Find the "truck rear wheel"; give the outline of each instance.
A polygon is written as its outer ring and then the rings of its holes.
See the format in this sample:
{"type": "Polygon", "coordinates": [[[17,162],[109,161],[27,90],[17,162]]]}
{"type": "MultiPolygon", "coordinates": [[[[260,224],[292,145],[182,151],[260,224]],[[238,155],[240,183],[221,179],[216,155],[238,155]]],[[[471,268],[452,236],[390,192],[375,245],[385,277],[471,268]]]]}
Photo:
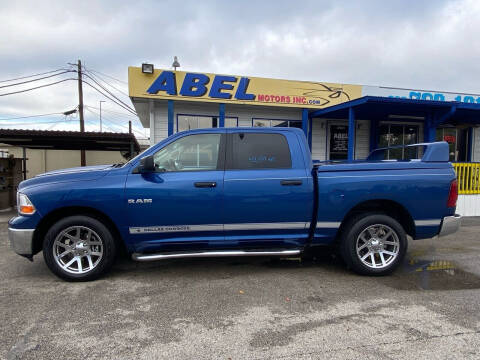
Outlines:
{"type": "Polygon", "coordinates": [[[340,248],[342,257],[348,266],[354,271],[363,275],[385,275],[390,273],[396,269],[402,262],[407,251],[408,241],[404,229],[396,220],[389,216],[382,214],[363,214],[353,218],[346,224],[341,236],[340,248]]]}
{"type": "Polygon", "coordinates": [[[63,279],[70,281],[89,281],[97,278],[109,270],[114,261],[116,252],[115,242],[109,229],[99,221],[91,217],[78,215],[80,216],[72,216],[61,219],[52,226],[47,233],[43,245],[43,255],[46,263],[49,268],[54,274],[63,279]]]}

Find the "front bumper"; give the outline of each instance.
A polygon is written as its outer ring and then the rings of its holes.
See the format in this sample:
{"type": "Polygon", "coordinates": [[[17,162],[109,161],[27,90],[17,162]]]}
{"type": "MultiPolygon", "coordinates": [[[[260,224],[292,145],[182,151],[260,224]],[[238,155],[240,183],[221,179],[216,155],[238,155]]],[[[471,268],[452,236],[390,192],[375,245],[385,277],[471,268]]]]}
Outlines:
{"type": "Polygon", "coordinates": [[[462,215],[456,214],[453,216],[448,216],[443,218],[441,229],[439,235],[440,236],[444,236],[452,234],[458,231],[459,227],[460,229],[462,215]]]}
{"type": "Polygon", "coordinates": [[[33,239],[34,229],[19,229],[8,227],[8,235],[11,246],[17,254],[29,257],[33,256],[33,239]]]}

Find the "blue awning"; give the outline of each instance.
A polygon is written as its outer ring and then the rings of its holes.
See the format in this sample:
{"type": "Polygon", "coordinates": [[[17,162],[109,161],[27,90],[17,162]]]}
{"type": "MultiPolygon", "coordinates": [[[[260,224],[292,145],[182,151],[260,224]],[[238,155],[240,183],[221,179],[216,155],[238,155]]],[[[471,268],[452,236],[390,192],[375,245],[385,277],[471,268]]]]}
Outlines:
{"type": "Polygon", "coordinates": [[[429,100],[422,100],[399,98],[368,96],[363,97],[323,109],[310,111],[309,118],[349,119],[349,108],[354,108],[356,119],[373,120],[384,120],[390,118],[399,118],[403,117],[432,119],[436,126],[447,121],[450,123],[461,123],[480,124],[480,104],[429,100]]]}

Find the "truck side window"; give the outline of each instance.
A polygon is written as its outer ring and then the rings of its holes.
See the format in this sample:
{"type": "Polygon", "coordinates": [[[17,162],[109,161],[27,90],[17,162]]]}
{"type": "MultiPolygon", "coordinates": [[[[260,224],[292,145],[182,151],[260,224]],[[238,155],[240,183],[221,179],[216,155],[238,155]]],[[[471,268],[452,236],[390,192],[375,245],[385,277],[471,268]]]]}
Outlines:
{"type": "Polygon", "coordinates": [[[154,163],[158,171],[204,171],[217,169],[218,158],[221,136],[221,134],[196,134],[183,137],[171,143],[154,154],[154,163]]]}
{"type": "Polygon", "coordinates": [[[292,164],[290,150],[286,137],[280,134],[264,133],[232,133],[232,147],[229,164],[229,169],[272,169],[291,168],[292,164]]]}

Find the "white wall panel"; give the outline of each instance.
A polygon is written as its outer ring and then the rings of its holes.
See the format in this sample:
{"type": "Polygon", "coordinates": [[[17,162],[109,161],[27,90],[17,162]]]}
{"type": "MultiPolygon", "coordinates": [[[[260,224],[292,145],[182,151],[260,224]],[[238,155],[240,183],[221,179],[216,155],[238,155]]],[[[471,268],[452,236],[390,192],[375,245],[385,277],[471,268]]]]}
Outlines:
{"type": "Polygon", "coordinates": [[[319,119],[315,118],[317,119],[313,119],[312,130],[312,158],[316,160],[325,161],[326,159],[326,119],[319,119]]]}
{"type": "Polygon", "coordinates": [[[162,140],[168,137],[168,109],[166,100],[160,102],[155,102],[154,113],[155,120],[154,129],[154,143],[157,143],[162,140]]]}
{"type": "Polygon", "coordinates": [[[480,195],[459,195],[457,203],[457,207],[456,212],[464,216],[480,216],[480,195]]]}
{"type": "Polygon", "coordinates": [[[370,139],[369,141],[370,133],[370,121],[366,120],[357,120],[356,123],[357,126],[355,136],[356,140],[355,147],[355,159],[362,160],[366,158],[370,152],[370,139]]]}

